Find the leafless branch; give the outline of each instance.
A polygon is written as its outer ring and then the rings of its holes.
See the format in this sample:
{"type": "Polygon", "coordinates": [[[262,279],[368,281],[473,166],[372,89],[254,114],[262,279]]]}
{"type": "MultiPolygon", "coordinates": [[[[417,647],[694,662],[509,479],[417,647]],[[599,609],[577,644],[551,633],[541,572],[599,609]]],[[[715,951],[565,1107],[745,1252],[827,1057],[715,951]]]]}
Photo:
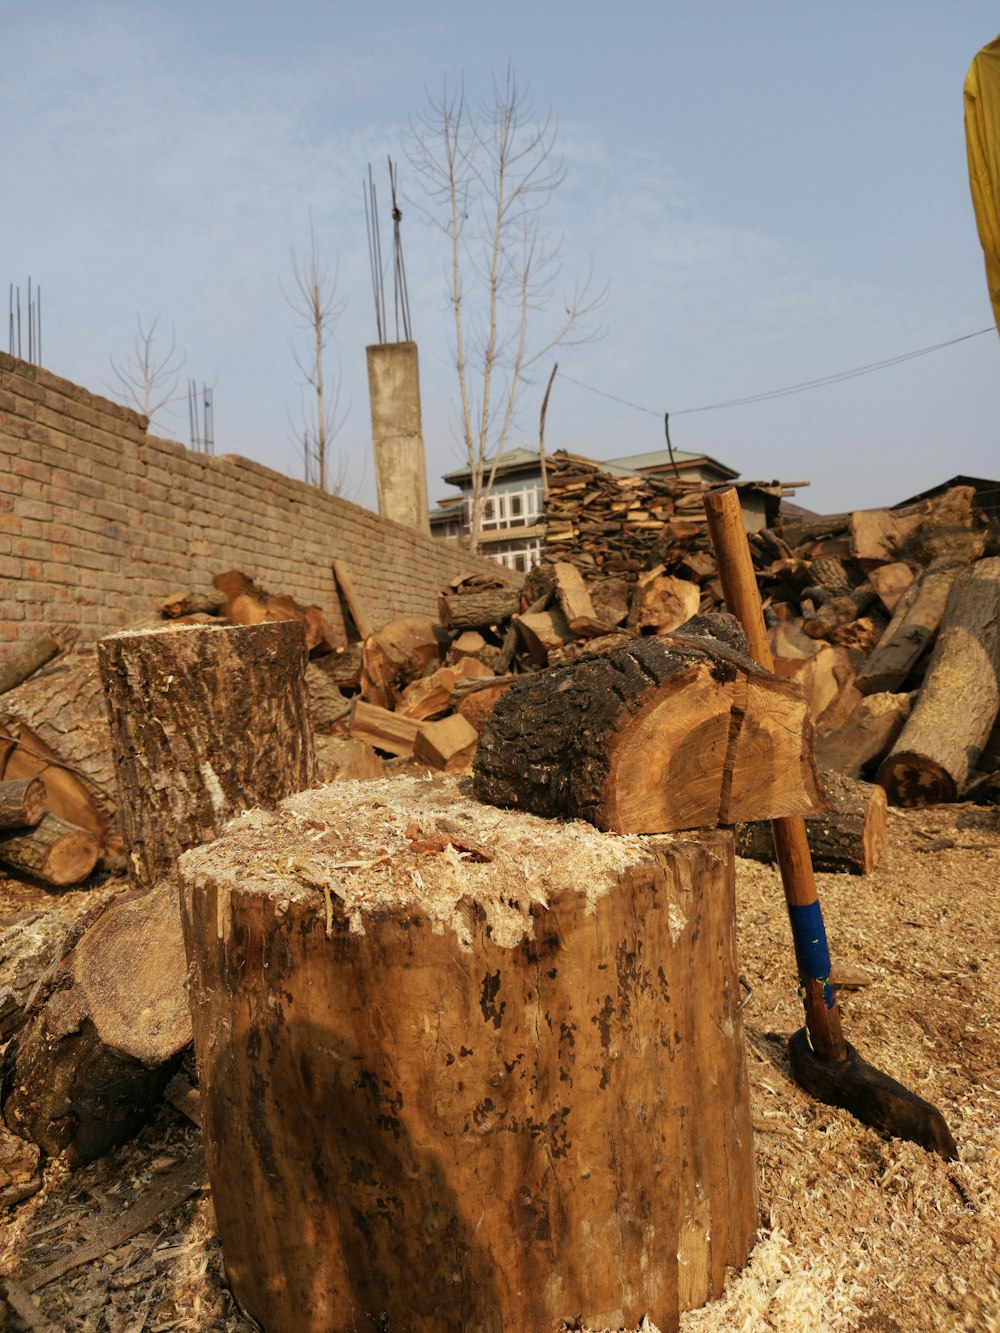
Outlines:
{"type": "Polygon", "coordinates": [[[544,226],[544,211],[566,174],[555,152],[557,124],[550,115],[536,122],[533,104],[509,63],[502,79],[494,77],[491,99],[473,111],[461,83],[451,92],[446,82],[439,97],[429,96],[426,112],[411,126],[408,155],[423,184],[426,202],[416,206],[449,241],[448,296],[454,319],[453,353],[460,394],[458,426],[471,476],[472,496],[471,543],[477,548],[484,508],[494,483],[497,465],[517,416],[521,391],[539,362],[559,346],[575,346],[600,336],[592,320],[606,298],[606,287],[596,287],[591,273],[562,300],[563,314],[551,319],[561,270],[560,241],[550,238],[544,226]]]}
{"type": "Polygon", "coordinates": [[[152,426],[156,414],[168,403],[174,401],[180,371],[186,359],[185,354],[176,352],[175,334],[172,328],[169,347],[163,355],[154,349],[159,313],[147,330],[143,328],[141,316],[137,315],[137,330],[130,356],[120,364],[110,355],[109,360],[117,384],[104,384],[109,390],[127,404],[146,416],[152,426]]]}

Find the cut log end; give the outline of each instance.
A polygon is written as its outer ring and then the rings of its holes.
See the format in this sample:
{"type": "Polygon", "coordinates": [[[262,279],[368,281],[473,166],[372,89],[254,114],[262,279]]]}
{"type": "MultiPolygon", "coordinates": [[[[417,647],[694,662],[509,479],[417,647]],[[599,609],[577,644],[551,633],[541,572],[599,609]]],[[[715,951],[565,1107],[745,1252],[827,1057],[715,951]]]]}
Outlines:
{"type": "Polygon", "coordinates": [[[924,755],[908,751],[899,751],[889,755],[879,770],[877,780],[886,792],[889,804],[899,807],[919,807],[956,801],[959,790],[952,775],[941,765],[924,755]]]}

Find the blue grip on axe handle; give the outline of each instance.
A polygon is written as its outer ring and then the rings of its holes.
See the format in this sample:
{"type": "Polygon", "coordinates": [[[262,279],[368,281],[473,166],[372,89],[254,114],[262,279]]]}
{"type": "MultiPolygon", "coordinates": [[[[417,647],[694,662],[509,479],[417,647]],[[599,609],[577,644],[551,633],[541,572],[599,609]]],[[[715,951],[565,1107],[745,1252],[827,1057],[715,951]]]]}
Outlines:
{"type": "Polygon", "coordinates": [[[834,990],[829,981],[831,963],[823,917],[819,902],[815,901],[806,905],[789,905],[788,910],[800,976],[820,982],[823,986],[824,999],[828,1008],[832,1008],[835,1002],[834,990]]]}

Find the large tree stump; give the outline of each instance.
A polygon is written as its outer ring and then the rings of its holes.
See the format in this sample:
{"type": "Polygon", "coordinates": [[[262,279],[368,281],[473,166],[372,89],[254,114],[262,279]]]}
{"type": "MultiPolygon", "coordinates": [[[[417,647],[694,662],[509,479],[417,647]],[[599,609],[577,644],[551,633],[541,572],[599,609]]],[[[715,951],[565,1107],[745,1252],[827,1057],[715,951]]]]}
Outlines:
{"type": "Polygon", "coordinates": [[[515,682],[497,702],[482,731],[474,765],[475,794],[484,801],[548,816],[584,818],[600,828],[623,832],[661,832],[803,813],[820,802],[811,755],[812,728],[802,688],[759,667],[746,656],[746,640],[733,616],[696,617],[674,634],[629,640],[625,647],[515,682]]]}
{"type": "Polygon", "coordinates": [[[918,806],[956,800],[995,726],[1000,701],[1000,556],[979,561],[955,581],[942,617],[939,633],[919,697],[895,744],[878,771],[878,778],[893,805],[918,806]]]}
{"type": "Polygon", "coordinates": [[[130,875],[136,887],[147,888],[172,871],[180,852],[211,840],[235,813],[254,806],[273,807],[281,798],[312,784],[315,764],[304,677],[307,650],[300,622],[290,620],[243,627],[196,626],[137,632],[124,631],[99,641],[98,652],[110,719],[130,875]]]}
{"type": "Polygon", "coordinates": [[[635,1326],[645,1312],[665,1332],[678,1326],[678,1312],[719,1295],[727,1268],[744,1265],[756,1228],[754,1173],[735,946],[732,836],[727,832],[643,839],[599,835],[589,828],[479,806],[463,796],[457,781],[402,778],[303,792],[271,814],[249,814],[212,845],[182,856],[183,909],[209,1174],[229,1278],[240,1302],[269,1332],[397,1329],[423,1333],[469,1330],[538,1333],[579,1315],[592,1328],[635,1326]]]}

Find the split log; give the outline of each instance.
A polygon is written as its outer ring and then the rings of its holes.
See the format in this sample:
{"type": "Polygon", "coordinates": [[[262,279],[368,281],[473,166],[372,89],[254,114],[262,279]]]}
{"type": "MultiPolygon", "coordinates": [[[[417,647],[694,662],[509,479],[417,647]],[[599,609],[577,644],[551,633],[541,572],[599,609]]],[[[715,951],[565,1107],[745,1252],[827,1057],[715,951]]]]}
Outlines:
{"type": "Polygon", "coordinates": [[[3,694],[27,680],[54,658],[69,651],[75,643],[80,631],[66,626],[57,626],[41,633],[0,663],[0,694],[3,694]]]}
{"type": "Polygon", "coordinates": [[[46,982],[44,999],[8,1054],[9,1073],[3,1119],[15,1133],[34,1142],[52,1156],[62,1153],[73,1170],[133,1135],[157,1108],[164,1088],[192,1034],[185,987],[186,968],[176,888],[166,880],[150,892],[114,901],[86,927],[46,982]]]}
{"type": "Polygon", "coordinates": [[[411,757],[420,724],[412,719],[359,699],[355,701],[350,726],[350,735],[386,753],[401,757],[411,757]]]}
{"type": "Polygon", "coordinates": [[[140,633],[122,632],[99,641],[98,652],[113,735],[116,767],[122,796],[122,825],[128,849],[130,878],[136,887],[148,888],[172,872],[181,851],[209,840],[241,809],[272,806],[291,792],[310,786],[314,776],[314,750],[304,678],[306,650],[300,621],[280,621],[245,627],[186,627],[140,633]]]}
{"type": "Polygon", "coordinates": [[[295,797],[273,815],[253,815],[181,862],[207,1163],[227,1271],[240,1305],[266,1328],[316,1333],[349,1328],[434,1333],[453,1328],[538,1333],[569,1317],[593,1328],[636,1326],[646,1313],[662,1330],[677,1329],[679,1312],[719,1295],[729,1269],[744,1265],[757,1229],[751,1131],[735,949],[732,841],[728,831],[639,841],[489,809],[464,798],[451,778],[432,784],[403,777],[361,788],[329,787],[295,797]]]}
{"type": "Polygon", "coordinates": [[[938,637],[917,702],[897,741],[879,769],[878,781],[885,787],[892,805],[917,806],[956,800],[988,740],[1000,706],[1000,556],[981,560],[955,580],[943,615],[938,637]]]}
{"type": "Polygon", "coordinates": [[[651,628],[658,633],[670,632],[678,628],[698,613],[701,597],[700,587],[693,582],[667,575],[660,575],[645,583],[638,603],[635,624],[636,629],[651,628]]]}
{"type": "Polygon", "coordinates": [[[510,675],[505,675],[486,680],[471,682],[460,682],[451,696],[451,708],[464,718],[479,732],[492,712],[498,700],[514,681],[518,677],[510,675]]]}
{"type": "Polygon", "coordinates": [[[512,623],[517,629],[525,648],[536,666],[543,667],[547,664],[549,652],[573,641],[575,637],[560,609],[556,607],[547,611],[526,612],[513,618],[512,623]]]}
{"type": "Polygon", "coordinates": [[[575,634],[590,636],[606,633],[609,626],[601,621],[581,574],[573,565],[560,561],[553,564],[553,577],[558,603],[571,630],[575,634]]]}
{"type": "Polygon", "coordinates": [[[863,563],[884,564],[897,560],[899,551],[904,542],[914,534],[922,522],[922,514],[909,510],[904,512],[881,509],[855,512],[850,515],[852,554],[863,563]]]}
{"type": "Polygon", "coordinates": [[[458,713],[437,721],[427,722],[420,727],[413,748],[414,759],[446,772],[451,772],[467,768],[472,760],[478,739],[478,732],[472,724],[458,713]]]}
{"type": "Polygon", "coordinates": [[[875,589],[886,610],[892,615],[899,600],[913,582],[914,574],[908,565],[902,562],[896,562],[873,568],[869,571],[868,580],[875,589]]]}
{"type": "Polygon", "coordinates": [[[34,827],[40,822],[46,810],[45,784],[37,777],[0,781],[0,831],[15,828],[34,827]]]}
{"type": "Polygon", "coordinates": [[[487,645],[485,638],[477,630],[465,630],[452,641],[447,650],[447,657],[450,664],[457,664],[463,660],[476,659],[486,649],[487,645]]]}
{"type": "Polygon", "coordinates": [[[438,627],[428,617],[406,616],[389,622],[364,641],[362,656],[361,691],[366,701],[384,708],[391,708],[406,685],[422,676],[440,660],[441,650],[438,627]]]}
{"type": "Polygon", "coordinates": [[[55,888],[63,888],[82,883],[93,872],[101,852],[101,839],[92,832],[75,826],[52,814],[46,814],[35,827],[0,834],[0,863],[20,873],[29,875],[55,888]]]}
{"type": "Polygon", "coordinates": [[[234,624],[247,627],[268,622],[298,621],[304,625],[308,650],[333,651],[337,645],[335,638],[320,607],[315,605],[303,607],[287,594],[269,594],[257,586],[252,579],[240,571],[233,570],[214,576],[213,583],[225,598],[222,612],[225,618],[234,624]]]}
{"type": "Polygon", "coordinates": [[[431,674],[411,683],[401,694],[395,711],[399,714],[417,721],[429,720],[443,715],[450,710],[453,692],[459,681],[474,679],[495,680],[493,672],[475,657],[464,657],[452,666],[442,667],[431,674]]]}
{"type": "Polygon", "coordinates": [[[607,625],[609,629],[621,624],[628,617],[631,593],[631,586],[625,578],[603,577],[590,584],[588,590],[598,620],[607,625]]]}
{"type": "Polygon", "coordinates": [[[375,629],[367,608],[356,589],[347,564],[343,560],[333,559],[332,568],[337,585],[360,638],[363,642],[375,629]]]}
{"type": "Polygon", "coordinates": [[[884,757],[896,740],[912,707],[913,694],[880,693],[861,697],[857,708],[837,726],[818,737],[816,745],[817,761],[823,769],[842,773],[856,779],[884,757]]]}
{"type": "Polygon", "coordinates": [[[327,783],[333,781],[368,780],[385,775],[383,763],[372,747],[358,738],[317,736],[315,742],[317,769],[317,777],[320,782],[327,783]]]}
{"type": "Polygon", "coordinates": [[[746,640],[733,616],[696,617],[674,635],[632,639],[624,648],[517,681],[499,700],[483,730],[474,767],[474,789],[480,800],[549,816],[586,819],[602,828],[622,832],[660,832],[802,813],[820,803],[811,756],[812,730],[802,689],[756,666],[746,655],[746,640]]]}
{"type": "Polygon", "coordinates": [[[498,626],[507,621],[520,610],[519,592],[516,588],[503,586],[480,591],[446,591],[439,594],[438,601],[439,617],[442,625],[450,630],[478,630],[498,626]]]}
{"type": "Polygon", "coordinates": [[[860,670],[856,680],[857,688],[864,694],[897,692],[937,632],[951,589],[962,568],[954,563],[944,566],[929,566],[902,595],[896,605],[893,616],[880,641],[860,670]]]}
{"type": "MultiPolygon", "coordinates": [[[[878,866],[885,845],[887,822],[887,802],[884,790],[880,786],[860,782],[837,773],[825,772],[821,774],[821,783],[831,808],[809,814],[804,818],[813,867],[817,871],[835,873],[868,874],[878,866]]],[[[736,851],[739,856],[770,863],[776,860],[770,823],[740,824],[736,830],[736,851]]]]}

